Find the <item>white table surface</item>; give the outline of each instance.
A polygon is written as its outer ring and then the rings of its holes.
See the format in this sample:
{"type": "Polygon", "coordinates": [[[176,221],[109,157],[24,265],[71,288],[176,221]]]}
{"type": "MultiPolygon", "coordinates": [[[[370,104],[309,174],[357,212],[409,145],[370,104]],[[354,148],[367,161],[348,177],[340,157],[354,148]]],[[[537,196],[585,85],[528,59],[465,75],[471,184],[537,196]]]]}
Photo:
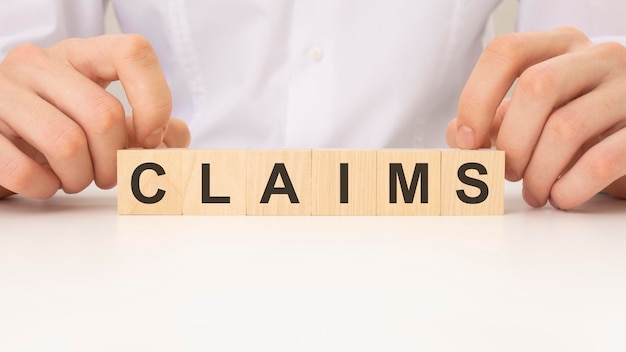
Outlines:
{"type": "Polygon", "coordinates": [[[43,202],[14,197],[0,202],[0,351],[489,351],[626,351],[626,202],[598,196],[576,211],[564,212],[547,207],[535,211],[522,202],[519,184],[506,184],[506,216],[488,217],[249,217],[117,216],[115,191],[102,191],[92,187],[79,195],[60,195],[43,202]]]}

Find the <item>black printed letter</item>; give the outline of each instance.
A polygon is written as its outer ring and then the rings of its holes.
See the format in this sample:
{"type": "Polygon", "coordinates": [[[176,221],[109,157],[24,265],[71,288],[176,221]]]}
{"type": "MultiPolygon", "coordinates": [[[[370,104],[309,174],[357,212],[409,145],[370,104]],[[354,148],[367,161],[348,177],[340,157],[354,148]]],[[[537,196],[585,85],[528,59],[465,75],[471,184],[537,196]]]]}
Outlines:
{"type": "Polygon", "coordinates": [[[205,204],[209,203],[214,204],[221,203],[226,204],[230,203],[230,197],[226,196],[210,196],[210,164],[206,164],[202,163],[202,203],[205,204]]]}
{"type": "Polygon", "coordinates": [[[340,202],[341,204],[345,204],[349,203],[349,194],[348,185],[349,185],[348,181],[349,173],[348,164],[346,163],[341,163],[340,166],[340,202]]]}
{"type": "Polygon", "coordinates": [[[157,203],[162,200],[166,193],[163,189],[158,189],[155,195],[151,197],[148,197],[143,194],[140,189],[140,177],[143,172],[149,169],[154,171],[159,176],[165,175],[165,171],[161,165],[155,163],[150,162],[139,165],[135,170],[132,175],[131,182],[131,189],[133,194],[138,201],[145,204],[153,204],[157,203]]]}
{"type": "Polygon", "coordinates": [[[472,178],[467,176],[466,172],[471,169],[476,170],[481,175],[486,175],[487,171],[485,167],[481,164],[477,163],[466,163],[461,166],[458,171],[458,177],[461,182],[467,185],[476,187],[480,190],[480,194],[475,197],[468,197],[464,190],[457,190],[457,195],[459,199],[463,202],[467,204],[478,204],[483,202],[487,199],[489,192],[488,185],[482,181],[478,179],[472,178]]]}
{"type": "Polygon", "coordinates": [[[413,203],[417,188],[417,184],[421,175],[422,177],[420,195],[420,202],[423,204],[428,203],[428,164],[424,163],[416,163],[415,165],[410,187],[408,187],[403,169],[402,164],[398,163],[391,163],[389,169],[389,179],[390,185],[389,202],[393,204],[397,203],[397,184],[396,180],[399,182],[405,203],[413,203]]]}
{"type": "Polygon", "coordinates": [[[294,188],[292,184],[284,163],[276,163],[273,169],[261,199],[261,203],[269,203],[271,195],[276,194],[288,194],[291,204],[299,203],[299,201],[294,188]],[[284,187],[282,188],[276,188],[276,182],[279,175],[283,181],[284,187]]]}

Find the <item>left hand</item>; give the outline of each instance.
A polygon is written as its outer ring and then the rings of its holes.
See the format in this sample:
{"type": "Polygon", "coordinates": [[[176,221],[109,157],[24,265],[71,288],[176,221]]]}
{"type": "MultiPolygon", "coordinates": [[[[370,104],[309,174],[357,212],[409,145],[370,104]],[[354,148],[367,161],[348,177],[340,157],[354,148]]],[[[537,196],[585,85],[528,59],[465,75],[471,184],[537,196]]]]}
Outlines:
{"type": "Polygon", "coordinates": [[[512,181],[523,179],[523,198],[532,207],[541,207],[549,200],[555,208],[566,209],[575,208],[603,190],[616,197],[626,198],[626,100],[626,47],[617,43],[594,44],[580,31],[568,27],[545,32],[512,33],[498,37],[491,42],[481,56],[463,91],[459,102],[458,115],[448,126],[446,138],[450,146],[466,149],[495,146],[506,153],[506,179],[512,181]],[[518,79],[510,99],[505,99],[507,92],[518,79]]]}
{"type": "MultiPolygon", "coordinates": [[[[187,124],[182,120],[172,117],[169,122],[161,143],[158,147],[163,148],[185,148],[189,146],[191,138],[187,124]]],[[[21,151],[27,156],[45,168],[49,168],[49,163],[45,155],[33,147],[24,140],[20,138],[16,138],[10,141],[21,151]]],[[[128,148],[142,148],[144,145],[137,140],[132,116],[126,116],[125,123],[127,136],[128,148]]],[[[15,193],[1,186],[0,187],[0,200],[7,197],[14,195],[15,193]]],[[[109,187],[101,187],[104,188],[111,188],[109,187]]]]}

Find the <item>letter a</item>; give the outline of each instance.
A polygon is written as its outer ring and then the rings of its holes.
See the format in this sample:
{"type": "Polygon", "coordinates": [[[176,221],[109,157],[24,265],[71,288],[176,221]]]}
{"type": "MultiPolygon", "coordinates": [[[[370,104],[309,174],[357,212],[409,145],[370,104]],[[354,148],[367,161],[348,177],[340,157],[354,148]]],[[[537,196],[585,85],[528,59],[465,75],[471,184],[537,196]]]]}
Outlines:
{"type": "Polygon", "coordinates": [[[296,193],[285,166],[284,163],[276,163],[274,166],[263,194],[260,203],[269,203],[270,197],[274,194],[284,194],[288,195],[291,203],[294,204],[299,203],[299,201],[296,193]],[[275,187],[279,175],[283,181],[284,187],[275,187]]]}

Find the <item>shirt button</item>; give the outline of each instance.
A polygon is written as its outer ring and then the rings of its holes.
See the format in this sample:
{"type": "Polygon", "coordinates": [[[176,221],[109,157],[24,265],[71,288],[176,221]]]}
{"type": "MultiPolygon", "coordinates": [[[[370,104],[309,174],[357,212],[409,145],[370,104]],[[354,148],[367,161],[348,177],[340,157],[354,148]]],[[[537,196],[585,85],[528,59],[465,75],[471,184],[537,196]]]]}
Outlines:
{"type": "Polygon", "coordinates": [[[308,49],[307,54],[310,60],[315,61],[313,62],[318,62],[322,61],[324,57],[324,53],[323,49],[319,46],[313,46],[308,49]]]}

